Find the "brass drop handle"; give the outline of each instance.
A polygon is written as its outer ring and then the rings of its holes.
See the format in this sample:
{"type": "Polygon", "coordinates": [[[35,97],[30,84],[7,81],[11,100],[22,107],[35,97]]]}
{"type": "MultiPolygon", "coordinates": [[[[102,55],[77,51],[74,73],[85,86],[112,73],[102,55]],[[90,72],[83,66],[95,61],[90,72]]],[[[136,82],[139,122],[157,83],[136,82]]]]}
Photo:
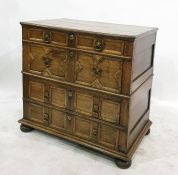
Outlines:
{"type": "Polygon", "coordinates": [[[48,100],[49,98],[49,92],[47,91],[45,92],[44,93],[44,98],[48,100]]]}
{"type": "Polygon", "coordinates": [[[97,129],[93,129],[92,131],[92,135],[95,137],[97,137],[98,133],[97,129]]]}
{"type": "Polygon", "coordinates": [[[72,116],[68,115],[67,116],[67,120],[71,121],[72,120],[72,116]]]}
{"type": "Polygon", "coordinates": [[[98,114],[99,109],[99,105],[97,104],[93,104],[93,110],[92,108],[93,113],[92,111],[92,115],[94,118],[98,118],[99,116],[99,112],[98,114]]]}
{"type": "Polygon", "coordinates": [[[44,42],[48,43],[49,41],[50,43],[50,34],[48,33],[44,33],[44,37],[43,38],[44,42]]]}
{"type": "Polygon", "coordinates": [[[102,51],[104,49],[104,45],[105,45],[103,40],[99,39],[97,40],[95,40],[95,50],[98,51],[102,51]]]}
{"type": "Polygon", "coordinates": [[[73,41],[75,37],[74,34],[69,34],[69,36],[68,37],[70,41],[73,41]]]}
{"type": "Polygon", "coordinates": [[[44,56],[43,58],[43,62],[46,67],[49,67],[52,60],[52,59],[49,58],[44,56]]]}
{"type": "Polygon", "coordinates": [[[102,69],[98,68],[99,67],[94,67],[93,70],[94,74],[96,77],[100,77],[102,73],[102,69]]]}
{"type": "Polygon", "coordinates": [[[49,124],[49,114],[48,113],[44,113],[43,119],[44,125],[48,126],[49,124]]]}
{"type": "Polygon", "coordinates": [[[93,110],[94,112],[98,112],[99,108],[100,107],[96,104],[93,104],[93,110]]]}
{"type": "Polygon", "coordinates": [[[69,58],[71,58],[72,59],[75,55],[74,51],[69,51],[69,58]]]}
{"type": "Polygon", "coordinates": [[[70,90],[69,89],[68,96],[70,98],[72,98],[73,94],[74,93],[70,90]]]}
{"type": "Polygon", "coordinates": [[[92,117],[97,118],[99,117],[99,113],[94,111],[92,113],[92,117]]]}
{"type": "Polygon", "coordinates": [[[48,122],[49,120],[49,114],[45,113],[43,118],[44,122],[48,122]]]}

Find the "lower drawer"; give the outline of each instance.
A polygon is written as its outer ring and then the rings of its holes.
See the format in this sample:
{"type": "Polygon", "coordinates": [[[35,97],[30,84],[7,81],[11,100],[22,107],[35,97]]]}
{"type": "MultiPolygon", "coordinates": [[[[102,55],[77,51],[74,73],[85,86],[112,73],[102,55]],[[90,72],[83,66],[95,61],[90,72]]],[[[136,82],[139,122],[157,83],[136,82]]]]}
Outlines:
{"type": "Polygon", "coordinates": [[[65,133],[69,133],[72,135],[77,137],[103,146],[109,148],[113,149],[118,150],[119,140],[119,129],[105,124],[90,120],[90,119],[85,117],[73,115],[73,114],[62,111],[44,106],[37,103],[26,101],[24,101],[24,118],[31,121],[41,125],[44,126],[58,130],[59,130],[65,133]]]}
{"type": "Polygon", "coordinates": [[[94,91],[91,91],[87,89],[72,87],[74,86],[65,85],[37,78],[30,76],[24,76],[24,98],[30,99],[56,107],[60,110],[68,110],[73,111],[78,115],[82,115],[91,118],[97,119],[114,125],[119,126],[119,122],[122,115],[122,111],[124,111],[124,110],[120,108],[125,108],[124,106],[123,99],[114,96],[108,95],[94,91]]]}
{"type": "Polygon", "coordinates": [[[92,121],[83,118],[77,117],[79,116],[74,116],[74,121],[73,134],[77,136],[91,141],[109,148],[116,149],[118,149],[118,142],[119,130],[110,126],[92,121]]]}
{"type": "Polygon", "coordinates": [[[24,118],[25,118],[34,122],[59,130],[67,131],[68,132],[72,132],[72,124],[70,116],[69,115],[68,116],[66,112],[57,110],[56,109],[52,109],[41,105],[37,103],[27,102],[29,101],[24,101],[24,118]]]}

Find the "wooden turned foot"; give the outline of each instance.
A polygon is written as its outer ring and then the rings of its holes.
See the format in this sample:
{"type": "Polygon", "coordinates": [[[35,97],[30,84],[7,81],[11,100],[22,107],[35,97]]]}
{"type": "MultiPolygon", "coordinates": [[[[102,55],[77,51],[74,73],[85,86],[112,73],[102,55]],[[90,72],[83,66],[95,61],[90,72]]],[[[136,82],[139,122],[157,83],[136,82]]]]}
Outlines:
{"type": "Polygon", "coordinates": [[[150,134],[150,128],[145,135],[146,136],[150,134]]]}
{"type": "Polygon", "coordinates": [[[33,130],[33,128],[29,126],[22,124],[20,126],[21,131],[24,132],[29,132],[33,130]]]}
{"type": "Polygon", "coordinates": [[[116,158],[115,161],[116,165],[120,168],[122,169],[126,169],[130,167],[131,165],[131,161],[127,161],[119,159],[116,158]]]}

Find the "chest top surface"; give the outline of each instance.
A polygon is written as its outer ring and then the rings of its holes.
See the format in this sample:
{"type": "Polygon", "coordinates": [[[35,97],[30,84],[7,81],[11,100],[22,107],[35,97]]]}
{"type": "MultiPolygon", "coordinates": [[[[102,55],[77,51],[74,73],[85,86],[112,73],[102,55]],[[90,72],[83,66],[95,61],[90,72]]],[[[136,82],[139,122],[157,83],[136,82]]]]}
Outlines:
{"type": "Polygon", "coordinates": [[[88,21],[79,20],[60,18],[62,19],[38,20],[40,21],[37,21],[21,22],[22,25],[32,25],[42,27],[54,28],[58,29],[75,31],[79,31],[90,33],[92,33],[115,36],[120,37],[132,38],[136,38],[144,36],[156,31],[158,29],[154,27],[137,26],[131,25],[117,24],[100,22],[88,21]]]}

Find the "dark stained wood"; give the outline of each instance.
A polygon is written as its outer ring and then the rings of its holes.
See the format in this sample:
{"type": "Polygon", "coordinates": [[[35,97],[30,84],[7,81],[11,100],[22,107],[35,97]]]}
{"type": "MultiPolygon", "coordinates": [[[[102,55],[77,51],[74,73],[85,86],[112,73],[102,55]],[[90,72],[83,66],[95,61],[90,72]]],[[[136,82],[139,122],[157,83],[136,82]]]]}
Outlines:
{"type": "Polygon", "coordinates": [[[131,164],[131,160],[134,153],[139,144],[145,135],[149,130],[151,123],[149,117],[154,54],[157,28],[155,28],[121,25],[60,19],[61,20],[38,21],[22,23],[23,55],[23,119],[20,120],[22,132],[29,131],[35,128],[46,132],[87,146],[117,158],[116,163],[120,168],[128,168],[131,164]]]}
{"type": "Polygon", "coordinates": [[[126,169],[130,167],[131,165],[131,161],[126,161],[119,159],[116,158],[115,161],[116,165],[120,168],[122,169],[126,169]]]}
{"type": "Polygon", "coordinates": [[[21,124],[20,127],[21,131],[24,132],[29,132],[33,130],[33,128],[23,124],[21,124]]]}
{"type": "Polygon", "coordinates": [[[145,135],[146,136],[150,134],[151,130],[150,128],[145,135]]]}

